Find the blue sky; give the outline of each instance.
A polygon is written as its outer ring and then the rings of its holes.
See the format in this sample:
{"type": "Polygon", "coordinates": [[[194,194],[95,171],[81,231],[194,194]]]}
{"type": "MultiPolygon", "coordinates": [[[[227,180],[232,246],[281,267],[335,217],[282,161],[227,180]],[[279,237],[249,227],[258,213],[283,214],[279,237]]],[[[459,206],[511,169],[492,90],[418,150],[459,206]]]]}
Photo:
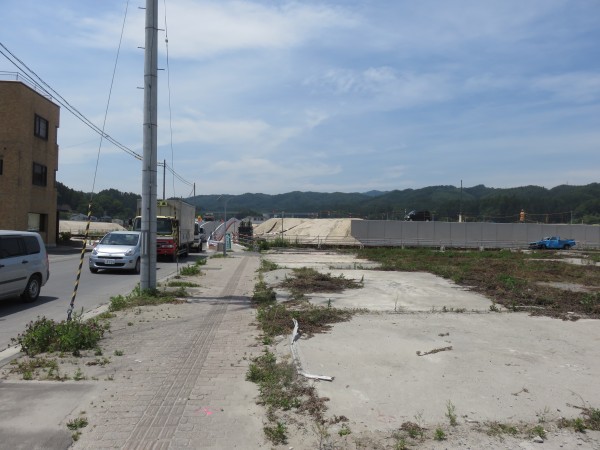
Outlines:
{"type": "MultiPolygon", "coordinates": [[[[182,178],[196,185],[196,194],[284,193],[292,191],[351,192],[416,188],[434,185],[509,187],[532,185],[551,187],[562,184],[581,185],[600,181],[600,3],[596,0],[447,0],[345,0],[297,1],[159,0],[159,26],[168,30],[168,66],[164,31],[160,33],[159,60],[159,77],[158,160],[166,160],[182,178]]],[[[127,0],[4,0],[1,6],[0,41],[75,107],[101,128],[103,122],[127,0]]],[[[141,193],[141,162],[101,139],[63,108],[59,133],[60,152],[57,179],[71,188],[87,191],[109,188],[141,193]],[[99,147],[100,155],[95,186],[93,181],[99,147]]],[[[136,152],[142,154],[143,61],[144,29],[144,0],[129,3],[105,132],[136,152]]],[[[189,196],[193,188],[167,175],[166,196],[189,196]]],[[[17,70],[0,54],[0,72],[17,70]]],[[[162,192],[162,175],[159,171],[159,196],[162,192]]]]}

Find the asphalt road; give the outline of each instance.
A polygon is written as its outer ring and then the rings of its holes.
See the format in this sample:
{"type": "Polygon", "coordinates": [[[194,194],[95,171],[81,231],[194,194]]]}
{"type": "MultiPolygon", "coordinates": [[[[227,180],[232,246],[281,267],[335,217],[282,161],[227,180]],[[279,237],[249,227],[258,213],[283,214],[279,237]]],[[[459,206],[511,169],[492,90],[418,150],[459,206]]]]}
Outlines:
{"type": "MultiPolygon", "coordinates": [[[[30,303],[23,303],[19,298],[0,300],[0,352],[11,344],[11,339],[24,330],[28,322],[42,316],[58,321],[66,319],[69,305],[73,293],[80,256],[79,252],[68,254],[50,254],[50,277],[46,285],[42,287],[40,296],[36,302],[30,303]]],[[[86,253],[75,303],[75,311],[80,312],[82,308],[86,312],[110,301],[111,296],[129,293],[140,280],[140,276],[132,273],[114,271],[110,272],[102,271],[97,274],[90,273],[88,267],[88,260],[89,254],[86,253]]],[[[177,263],[158,261],[157,266],[157,281],[175,273],[177,269],[177,263]]],[[[196,256],[192,255],[178,264],[195,261],[196,256]]]]}

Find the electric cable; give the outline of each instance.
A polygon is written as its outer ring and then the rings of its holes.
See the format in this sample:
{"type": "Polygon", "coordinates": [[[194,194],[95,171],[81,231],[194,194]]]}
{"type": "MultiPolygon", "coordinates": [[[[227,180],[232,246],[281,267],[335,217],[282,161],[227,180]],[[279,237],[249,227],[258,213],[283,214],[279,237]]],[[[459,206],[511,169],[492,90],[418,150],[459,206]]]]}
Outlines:
{"type": "MultiPolygon", "coordinates": [[[[0,53],[21,72],[16,75],[20,75],[32,85],[42,90],[43,94],[49,97],[71,113],[79,120],[99,135],[105,140],[111,143],[121,150],[140,161],[142,160],[142,156],[118,141],[97,126],[82,113],[78,109],[74,107],[40,77],[1,42],[0,43],[0,53]]],[[[170,172],[180,181],[193,187],[193,183],[186,180],[171,168],[167,166],[170,172]]]]}
{"type": "Polygon", "coordinates": [[[73,292],[67,314],[67,321],[70,321],[79,285],[85,254],[87,243],[89,236],[89,231],[91,220],[93,200],[96,180],[99,164],[102,145],[105,133],[105,129],[115,78],[124,32],[128,9],[129,4],[129,0],[127,0],[124,15],[122,28],[116,55],[113,70],[103,121],[98,148],[96,162],[93,179],[88,208],[88,213],[86,226],[76,279],[73,292]]]}
{"type": "MultiPolygon", "coordinates": [[[[174,169],[174,160],[173,137],[172,118],[171,95],[170,73],[169,54],[169,48],[167,16],[167,11],[166,0],[163,0],[164,8],[165,39],[166,56],[167,76],[168,107],[169,115],[170,146],[171,154],[171,164],[174,169]]],[[[172,179],[173,196],[176,197],[175,185],[175,174],[174,170],[170,172],[174,175],[172,179]]]]}

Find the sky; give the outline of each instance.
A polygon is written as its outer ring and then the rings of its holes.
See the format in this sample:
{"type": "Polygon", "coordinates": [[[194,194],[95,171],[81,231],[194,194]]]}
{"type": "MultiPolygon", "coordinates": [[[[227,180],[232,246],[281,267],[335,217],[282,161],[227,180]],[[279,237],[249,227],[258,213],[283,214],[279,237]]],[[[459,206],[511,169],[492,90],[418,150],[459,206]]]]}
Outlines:
{"type": "MultiPolygon", "coordinates": [[[[180,177],[167,172],[164,182],[167,198],[206,194],[283,193],[294,191],[335,192],[388,191],[439,185],[497,187],[581,185],[600,181],[600,3],[596,0],[301,0],[159,0],[158,161],[165,161],[180,177]]],[[[138,154],[143,154],[143,97],[145,0],[1,0],[0,42],[75,108],[114,139],[138,154]]],[[[142,191],[142,162],[105,140],[61,107],[58,181],[73,189],[89,192],[110,188],[137,193],[142,191]]],[[[15,66],[0,53],[0,72],[19,72],[15,66]]],[[[158,196],[163,194],[163,170],[158,167],[158,196]]],[[[11,79],[12,74],[0,73],[0,79],[11,79]]]]}

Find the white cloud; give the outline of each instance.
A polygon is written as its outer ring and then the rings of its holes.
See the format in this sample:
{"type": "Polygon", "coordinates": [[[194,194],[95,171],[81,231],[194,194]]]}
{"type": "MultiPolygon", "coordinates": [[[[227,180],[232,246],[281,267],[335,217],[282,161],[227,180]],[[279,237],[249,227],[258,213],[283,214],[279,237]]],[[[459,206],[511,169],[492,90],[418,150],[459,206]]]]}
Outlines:
{"type": "MultiPolygon", "coordinates": [[[[539,168],[539,161],[567,161],[581,184],[599,180],[592,167],[599,167],[597,121],[600,111],[600,76],[597,63],[598,9],[594,2],[557,0],[506,0],[501,2],[421,0],[417,2],[341,0],[306,1],[230,0],[180,0],[167,3],[170,72],[159,71],[159,158],[171,159],[171,127],[175,170],[188,180],[197,182],[199,192],[259,191],[274,193],[294,190],[358,191],[456,183],[462,172],[486,184],[503,185],[533,181],[551,184],[568,172],[563,168],[539,168]]],[[[126,3],[22,0],[3,5],[3,42],[81,112],[101,127],[126,3]]],[[[142,86],[144,31],[144,12],[131,2],[105,129],[113,137],[140,154],[142,143],[142,86]]],[[[96,162],[98,136],[61,109],[59,179],[71,187],[84,189],[96,162]]],[[[124,190],[139,190],[135,172],[140,163],[105,142],[100,162],[102,183],[132,184],[124,190]]],[[[159,67],[166,70],[164,35],[160,32],[159,67]]],[[[160,12],[159,27],[164,29],[164,16],[160,12]]]]}
{"type": "Polygon", "coordinates": [[[250,148],[254,154],[267,153],[285,142],[298,133],[296,129],[283,127],[279,128],[272,126],[261,120],[212,120],[201,117],[193,118],[175,119],[173,126],[175,140],[180,143],[191,142],[231,148],[234,154],[246,154],[250,148]]]}
{"type": "MultiPolygon", "coordinates": [[[[176,58],[185,58],[195,60],[213,57],[220,54],[246,50],[289,49],[318,38],[327,30],[338,27],[345,28],[354,26],[354,20],[351,15],[340,8],[335,8],[325,5],[310,5],[299,2],[286,1],[267,4],[251,1],[234,0],[204,1],[184,0],[167,5],[166,25],[162,18],[158,28],[167,29],[170,56],[176,58]]],[[[120,11],[111,11],[99,17],[89,17],[78,19],[76,24],[80,31],[79,39],[82,45],[87,45],[98,48],[113,48],[120,31],[123,20],[120,11]]],[[[144,15],[134,10],[129,10],[125,37],[131,46],[143,45],[144,15]]],[[[165,17],[162,11],[163,3],[159,5],[161,18],[165,17]]],[[[161,44],[161,52],[165,48],[161,44]]]]}
{"type": "Polygon", "coordinates": [[[578,72],[574,73],[566,73],[558,75],[544,76],[533,80],[532,85],[534,89],[551,93],[559,100],[568,102],[583,103],[596,101],[600,99],[600,72],[578,72]]]}
{"type": "Polygon", "coordinates": [[[384,111],[420,106],[448,100],[453,97],[453,82],[444,75],[436,73],[417,73],[409,71],[397,71],[390,67],[371,67],[361,71],[349,69],[331,69],[322,75],[305,80],[305,84],[314,89],[317,95],[329,96],[331,100],[331,107],[336,108],[338,113],[348,113],[384,111]],[[341,108],[339,102],[339,98],[344,99],[341,108]]]}

